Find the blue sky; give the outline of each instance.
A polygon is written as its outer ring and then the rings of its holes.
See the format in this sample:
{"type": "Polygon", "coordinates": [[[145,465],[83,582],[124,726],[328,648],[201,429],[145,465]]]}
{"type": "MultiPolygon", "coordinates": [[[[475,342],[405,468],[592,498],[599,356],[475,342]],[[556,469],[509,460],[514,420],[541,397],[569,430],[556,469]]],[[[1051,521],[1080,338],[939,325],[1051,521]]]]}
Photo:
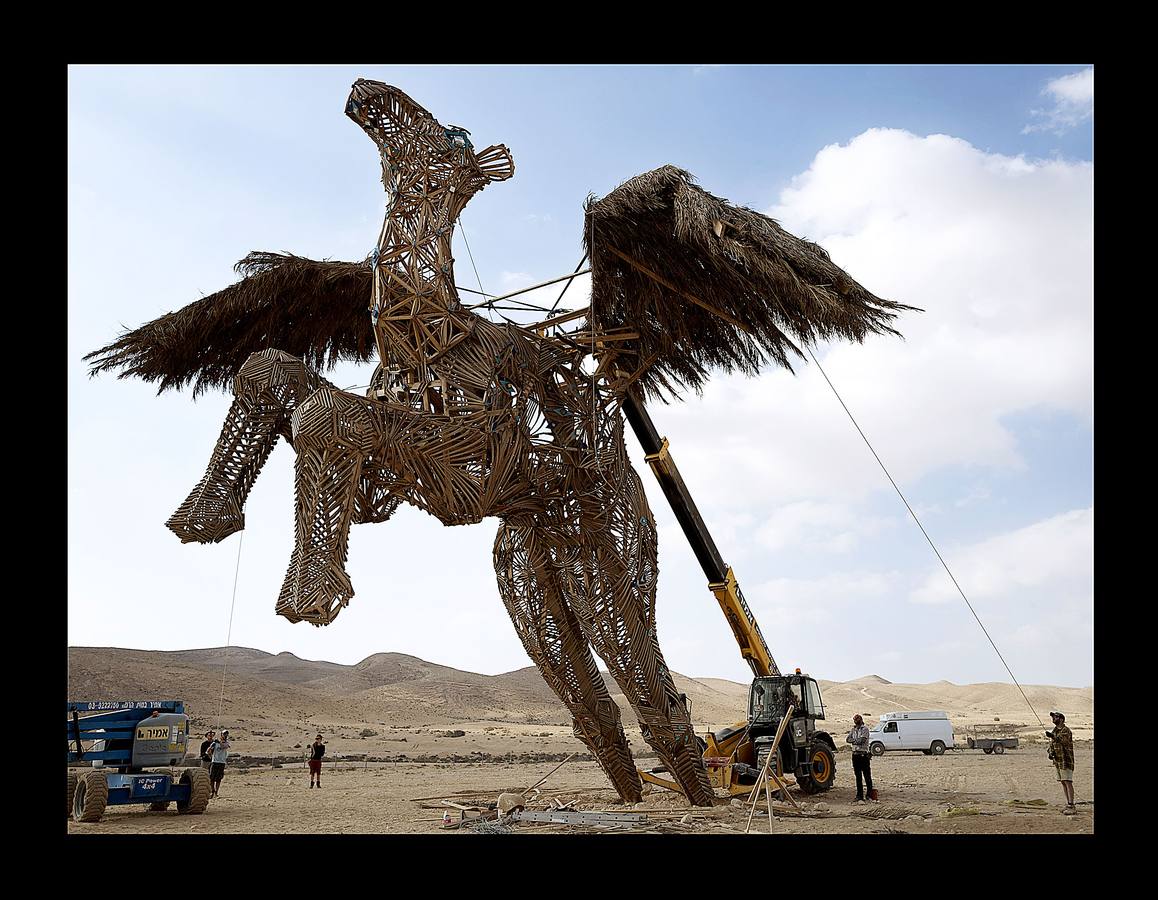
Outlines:
{"type": "MultiPolygon", "coordinates": [[[[239,537],[211,547],[180,545],[162,524],[201,475],[230,398],[165,395],[137,382],[87,378],[80,356],[118,334],[233,282],[232,264],[252,249],[284,250],[317,258],[360,259],[373,247],[385,206],[373,144],[341,113],[352,80],[365,76],[400,86],[444,123],[468,128],[477,147],[505,142],[516,160],[515,178],[488,188],[466,208],[455,244],[457,282],[477,289],[463,230],[486,291],[508,291],[571,271],[580,257],[581,203],[642,171],[670,162],[689,169],[710,192],[775,217],[792,232],[819,242],[870,291],[925,309],[898,322],[904,338],[818,348],[818,356],[911,501],[1022,682],[1092,684],[1092,69],[1076,65],[1026,67],[72,67],[69,78],[69,642],[168,649],[224,644],[239,537]],[[174,630],[170,602],[184,611],[174,630]]],[[[875,672],[895,681],[988,681],[1008,678],[917,530],[813,366],[798,366],[796,375],[770,370],[753,380],[718,376],[698,399],[652,410],[727,560],[733,564],[778,661],[838,680],[875,672]]],[[[415,510],[401,510],[390,523],[356,528],[350,544],[355,600],[328,629],[292,626],[271,612],[292,542],[292,450],[282,447],[266,467],[248,506],[233,642],[345,663],[392,650],[491,674],[528,664],[499,601],[489,561],[495,522],[449,530],[415,510]]],[[[660,493],[643,473],[660,530],[659,636],[672,669],[745,681],[747,670],[660,493]]],[[[330,377],[341,386],[365,383],[370,368],[346,366],[330,377]]],[[[580,305],[586,286],[581,279],[564,304],[580,305]]]]}

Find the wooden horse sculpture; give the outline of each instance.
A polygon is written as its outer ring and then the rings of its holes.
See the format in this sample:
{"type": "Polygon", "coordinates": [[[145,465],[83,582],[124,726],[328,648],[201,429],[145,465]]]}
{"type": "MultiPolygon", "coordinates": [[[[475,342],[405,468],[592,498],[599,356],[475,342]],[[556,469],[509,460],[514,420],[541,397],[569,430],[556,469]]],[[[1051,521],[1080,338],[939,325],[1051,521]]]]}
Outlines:
{"type": "Polygon", "coordinates": [[[276,611],[292,621],[329,624],[355,593],[345,569],[350,525],[387,520],[403,500],[453,526],[500,518],[493,557],[500,595],[528,654],[573,716],[575,730],[627,803],[640,800],[641,786],[619,716],[591,651],[594,647],[636,713],[644,737],[693,804],[709,805],[713,797],[689,715],[663,658],[656,631],[657,542],[654,519],[625,450],[620,402],[627,390],[654,394],[675,384],[698,387],[710,367],[754,372],[767,356],[787,366],[786,349],[799,353],[784,331],[804,340],[892,331],[887,322],[901,306],[870,295],[831,262],[821,248],[793,237],[761,215],[731,206],[694,186],[688,174],[669,166],[627,182],[601,202],[588,201],[586,242],[593,269],[592,303],[577,331],[561,331],[562,318],[530,327],[496,323],[463,307],[455,287],[451,241],[455,219],[477,191],[514,174],[512,156],[502,144],[476,152],[465,129],[443,126],[400,89],[361,79],[354,84],[345,112],[373,139],[380,153],[388,208],[376,248],[362,265],[256,253],[241,262],[242,282],[136,330],[92,355],[94,373],[118,367],[171,388],[196,379],[195,391],[232,382],[235,397],[205,475],[166,524],[182,541],[215,542],[242,528],[246,496],[280,436],[295,450],[296,541],[276,611]],[[378,363],[365,396],[339,390],[319,373],[340,358],[375,358],[378,363]]]}

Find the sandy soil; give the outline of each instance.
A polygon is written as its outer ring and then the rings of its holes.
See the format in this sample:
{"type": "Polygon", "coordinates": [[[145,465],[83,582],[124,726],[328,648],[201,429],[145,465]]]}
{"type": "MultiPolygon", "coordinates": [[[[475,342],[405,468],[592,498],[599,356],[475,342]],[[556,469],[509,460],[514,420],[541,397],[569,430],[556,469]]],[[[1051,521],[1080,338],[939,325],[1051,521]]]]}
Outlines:
{"type": "MultiPolygon", "coordinates": [[[[521,791],[554,768],[553,762],[429,763],[380,763],[326,762],[321,790],[308,789],[308,776],[303,763],[228,769],[220,796],[201,817],[152,812],[143,806],[110,807],[101,823],[81,825],[68,820],[69,834],[204,833],[417,833],[461,837],[473,834],[469,828],[450,830],[442,828],[443,812],[448,809],[456,820],[460,812],[439,803],[444,797],[464,805],[493,803],[501,791],[521,791]]],[[[794,794],[806,809],[804,817],[778,816],[774,824],[775,833],[1093,833],[1093,741],[1077,742],[1075,782],[1078,814],[1062,816],[1063,794],[1041,744],[991,757],[975,751],[951,751],[940,758],[914,753],[892,753],[873,760],[873,776],[882,802],[855,805],[850,754],[837,754],[837,783],[828,793],[812,797],[794,794]]],[[[713,809],[690,808],[681,796],[650,787],[638,811],[650,816],[646,831],[712,833],[743,832],[749,812],[724,800],[713,809]],[[689,824],[680,824],[684,814],[692,817],[689,824]]],[[[573,808],[624,811],[596,763],[571,761],[552,776],[531,808],[546,809],[550,800],[576,801],[573,808]]],[[[562,833],[582,830],[574,826],[516,823],[511,828],[520,833],[562,833]]],[[[752,830],[768,832],[767,816],[761,807],[752,830]]],[[[535,752],[534,739],[525,736],[516,753],[535,752]]],[[[553,752],[557,742],[545,737],[541,752],[553,752]]]]}

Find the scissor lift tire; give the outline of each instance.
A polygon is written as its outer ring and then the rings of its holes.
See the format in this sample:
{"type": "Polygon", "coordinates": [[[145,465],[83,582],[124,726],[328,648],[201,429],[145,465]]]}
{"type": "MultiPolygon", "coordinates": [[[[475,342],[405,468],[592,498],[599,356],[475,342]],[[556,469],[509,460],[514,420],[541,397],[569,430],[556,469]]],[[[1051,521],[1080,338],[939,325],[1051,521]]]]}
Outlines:
{"type": "Polygon", "coordinates": [[[103,815],[108,802],[108,782],[104,772],[90,771],[83,774],[78,780],[75,789],[72,816],[75,822],[88,823],[99,821],[103,815]]]}
{"type": "Polygon", "coordinates": [[[67,812],[66,817],[71,818],[73,814],[73,806],[76,787],[78,780],[78,776],[76,772],[70,771],[67,774],[67,812]]]}
{"type": "Polygon", "coordinates": [[[185,801],[176,801],[177,813],[195,815],[203,813],[208,805],[211,788],[209,774],[204,768],[186,768],[180,778],[180,784],[189,786],[190,790],[189,799],[185,801]]]}

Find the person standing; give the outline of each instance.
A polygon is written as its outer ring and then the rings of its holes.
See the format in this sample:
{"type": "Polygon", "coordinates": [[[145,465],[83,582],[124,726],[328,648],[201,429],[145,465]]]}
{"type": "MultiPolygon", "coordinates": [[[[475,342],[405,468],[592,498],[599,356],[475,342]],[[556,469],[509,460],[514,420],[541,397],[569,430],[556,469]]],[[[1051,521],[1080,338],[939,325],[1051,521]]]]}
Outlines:
{"type": "Polygon", "coordinates": [[[874,792],[871,773],[871,753],[869,747],[870,733],[860,714],[856,714],[853,721],[855,725],[846,738],[846,743],[852,744],[853,752],[853,766],[856,782],[856,797],[854,802],[865,802],[866,796],[862,788],[862,778],[867,788],[867,796],[870,800],[874,798],[874,792]]]}
{"type": "Polygon", "coordinates": [[[322,741],[322,734],[317,734],[314,742],[310,746],[309,770],[311,779],[310,787],[314,788],[316,783],[316,787],[320,788],[320,783],[321,763],[325,753],[326,746],[322,741]]]}
{"type": "Polygon", "coordinates": [[[215,730],[210,730],[205,735],[206,740],[201,743],[199,754],[200,764],[202,768],[209,769],[211,765],[210,747],[214,743],[215,735],[215,730]]]}
{"type": "Polygon", "coordinates": [[[1050,713],[1054,725],[1053,732],[1046,731],[1046,735],[1050,740],[1048,755],[1054,763],[1057,773],[1057,779],[1061,783],[1066,800],[1066,806],[1062,813],[1072,815],[1077,811],[1074,801],[1073,772],[1075,763],[1072,733],[1065,723],[1064,713],[1054,711],[1050,713]]]}
{"type": "Polygon", "coordinates": [[[220,784],[223,778],[229,750],[231,746],[229,739],[229,733],[227,729],[222,732],[221,737],[214,741],[209,748],[211,756],[210,774],[211,786],[211,799],[218,796],[220,784]]]}

